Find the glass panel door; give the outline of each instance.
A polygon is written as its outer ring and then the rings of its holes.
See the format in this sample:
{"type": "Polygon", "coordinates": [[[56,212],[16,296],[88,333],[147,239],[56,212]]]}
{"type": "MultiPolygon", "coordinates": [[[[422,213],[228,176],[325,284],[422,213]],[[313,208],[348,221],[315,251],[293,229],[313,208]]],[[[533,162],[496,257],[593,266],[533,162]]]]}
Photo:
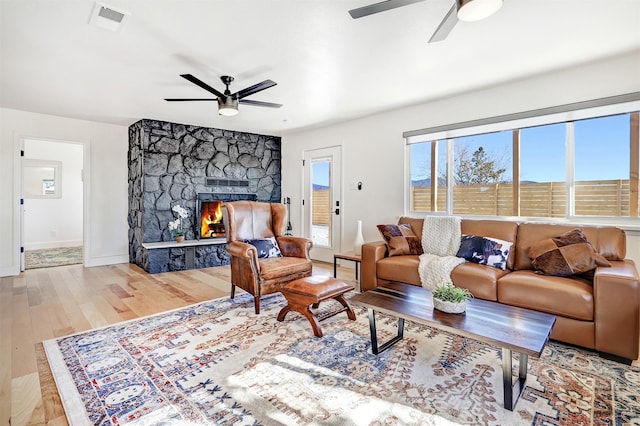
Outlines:
{"type": "Polygon", "coordinates": [[[340,151],[338,147],[316,150],[305,152],[305,201],[304,205],[305,227],[305,236],[313,241],[313,247],[310,254],[313,259],[329,262],[333,262],[333,253],[339,251],[340,233],[340,170],[340,151]]]}

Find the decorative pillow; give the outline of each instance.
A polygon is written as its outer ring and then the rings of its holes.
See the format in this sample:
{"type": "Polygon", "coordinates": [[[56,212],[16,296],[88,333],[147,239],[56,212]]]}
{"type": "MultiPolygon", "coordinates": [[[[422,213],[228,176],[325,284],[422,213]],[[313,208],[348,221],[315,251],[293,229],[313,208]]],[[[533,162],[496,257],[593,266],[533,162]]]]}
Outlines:
{"type": "Polygon", "coordinates": [[[388,225],[376,225],[379,231],[386,243],[389,251],[389,256],[406,255],[419,255],[423,254],[421,239],[415,235],[410,225],[408,224],[404,224],[398,225],[390,224],[388,225]]]}
{"type": "Polygon", "coordinates": [[[282,255],[275,237],[271,237],[269,238],[263,239],[245,240],[244,242],[252,245],[256,248],[257,252],[258,258],[263,259],[263,258],[282,257],[282,255]]]}
{"type": "Polygon", "coordinates": [[[558,236],[536,242],[528,250],[528,256],[532,259],[532,263],[535,269],[547,275],[551,275],[565,277],[590,271],[594,269],[598,266],[611,266],[611,264],[601,255],[596,252],[586,238],[580,229],[574,229],[558,236]]]}
{"type": "Polygon", "coordinates": [[[470,262],[481,264],[494,267],[505,270],[511,249],[513,243],[494,238],[471,235],[463,235],[461,239],[460,247],[456,255],[470,262]]]}

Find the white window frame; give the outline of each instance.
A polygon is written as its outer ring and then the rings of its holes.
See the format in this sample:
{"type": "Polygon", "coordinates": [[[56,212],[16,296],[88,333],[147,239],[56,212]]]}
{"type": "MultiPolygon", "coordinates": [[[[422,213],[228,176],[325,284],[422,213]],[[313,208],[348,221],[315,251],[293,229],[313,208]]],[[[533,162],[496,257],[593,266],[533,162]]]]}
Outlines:
{"type": "Polygon", "coordinates": [[[566,123],[566,156],[567,210],[565,218],[528,217],[520,216],[463,216],[474,219],[493,219],[500,220],[537,221],[618,226],[626,230],[640,232],[640,217],[575,216],[574,145],[573,121],[634,112],[640,110],[640,92],[632,94],[527,112],[419,130],[404,132],[405,141],[405,214],[415,216],[438,215],[450,215],[453,211],[453,153],[454,139],[459,137],[560,123],[566,123]],[[410,144],[447,140],[447,212],[427,212],[411,210],[411,151],[410,144]]]}

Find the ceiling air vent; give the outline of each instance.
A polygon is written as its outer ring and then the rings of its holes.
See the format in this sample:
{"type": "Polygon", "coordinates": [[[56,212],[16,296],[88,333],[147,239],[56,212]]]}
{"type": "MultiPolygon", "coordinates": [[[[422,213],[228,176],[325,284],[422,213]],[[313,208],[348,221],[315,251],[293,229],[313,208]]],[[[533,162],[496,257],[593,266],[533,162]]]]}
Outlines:
{"type": "Polygon", "coordinates": [[[96,2],[89,22],[92,25],[105,29],[116,32],[120,31],[130,13],[118,11],[101,3],[96,2]]]}
{"type": "Polygon", "coordinates": [[[240,187],[249,187],[249,180],[237,180],[229,179],[211,178],[207,177],[205,181],[205,186],[217,186],[240,187]]]}

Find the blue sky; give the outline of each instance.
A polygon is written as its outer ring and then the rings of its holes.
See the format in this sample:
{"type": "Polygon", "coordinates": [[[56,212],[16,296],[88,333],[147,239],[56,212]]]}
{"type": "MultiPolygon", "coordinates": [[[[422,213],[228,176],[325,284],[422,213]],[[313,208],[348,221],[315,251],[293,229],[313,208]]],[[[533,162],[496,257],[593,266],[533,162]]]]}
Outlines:
{"type": "MultiPolygon", "coordinates": [[[[575,121],[575,180],[629,179],[629,114],[575,121]]],[[[549,182],[565,181],[565,173],[565,125],[563,123],[523,129],[521,131],[521,181],[549,182]]],[[[512,135],[510,131],[460,138],[468,146],[471,153],[481,146],[492,156],[502,157],[508,171],[504,176],[510,180],[512,157],[511,147],[512,135]]],[[[412,145],[412,179],[423,179],[428,169],[423,165],[430,154],[430,146],[426,144],[412,145]]],[[[439,155],[443,160],[445,153],[440,151],[439,155]]]]}
{"type": "Polygon", "coordinates": [[[328,186],[329,182],[329,161],[323,162],[312,162],[313,171],[312,175],[313,179],[313,184],[319,185],[328,186]]]}

